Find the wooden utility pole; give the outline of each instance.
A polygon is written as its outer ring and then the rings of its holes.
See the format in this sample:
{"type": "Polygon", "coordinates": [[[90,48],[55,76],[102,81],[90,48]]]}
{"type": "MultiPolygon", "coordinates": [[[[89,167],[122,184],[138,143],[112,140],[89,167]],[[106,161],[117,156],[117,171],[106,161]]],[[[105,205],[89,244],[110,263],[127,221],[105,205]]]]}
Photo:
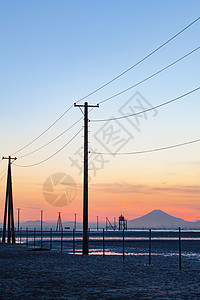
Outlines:
{"type": "Polygon", "coordinates": [[[179,270],[181,270],[181,229],[179,226],[179,270]]]}
{"type": "Polygon", "coordinates": [[[10,243],[12,237],[12,243],[15,243],[15,235],[14,222],[13,203],[12,185],[11,168],[11,163],[12,159],[14,161],[18,158],[11,158],[11,156],[7,157],[9,158],[3,157],[1,158],[3,159],[7,159],[8,161],[7,183],[6,193],[5,206],[4,214],[3,231],[2,242],[5,242],[6,240],[6,232],[7,214],[8,216],[8,224],[7,231],[8,233],[7,238],[7,242],[10,243]]]}
{"type": "Polygon", "coordinates": [[[41,229],[40,227],[41,231],[41,250],[43,246],[43,210],[41,210],[41,227],[40,225],[41,229]]]}
{"type": "Polygon", "coordinates": [[[18,208],[18,231],[19,233],[20,221],[20,208],[18,208]]]}
{"type": "Polygon", "coordinates": [[[76,216],[77,214],[75,212],[74,216],[75,214],[74,225],[74,231],[76,231],[76,216]]]}
{"type": "Polygon", "coordinates": [[[84,187],[83,192],[83,254],[88,254],[88,121],[89,123],[88,114],[88,108],[91,107],[99,107],[99,105],[88,105],[88,103],[86,102],[82,105],[77,105],[75,102],[74,106],[79,108],[84,107],[84,178],[83,183],[84,187]]]}

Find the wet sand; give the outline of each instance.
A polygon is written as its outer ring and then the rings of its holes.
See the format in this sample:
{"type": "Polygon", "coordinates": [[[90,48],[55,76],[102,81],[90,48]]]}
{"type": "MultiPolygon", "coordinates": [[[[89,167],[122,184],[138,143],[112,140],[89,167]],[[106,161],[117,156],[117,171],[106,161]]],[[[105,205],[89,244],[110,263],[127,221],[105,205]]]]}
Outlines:
{"type": "Polygon", "coordinates": [[[200,261],[192,256],[182,256],[182,271],[178,270],[178,255],[172,255],[167,256],[159,255],[152,255],[152,266],[148,267],[148,255],[127,255],[124,263],[121,256],[106,256],[105,258],[97,255],[86,256],[78,255],[70,255],[64,252],[54,251],[31,251],[25,246],[4,244],[0,243],[0,299],[200,299],[200,261]]]}

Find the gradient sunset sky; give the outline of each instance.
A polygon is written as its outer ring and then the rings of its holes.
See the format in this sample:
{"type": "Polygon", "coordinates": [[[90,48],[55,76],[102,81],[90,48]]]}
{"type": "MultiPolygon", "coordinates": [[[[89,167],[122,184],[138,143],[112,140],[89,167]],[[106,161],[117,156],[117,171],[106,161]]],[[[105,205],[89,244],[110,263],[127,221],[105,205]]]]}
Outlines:
{"type": "MultiPolygon", "coordinates": [[[[40,219],[40,209],[44,210],[44,221],[56,220],[58,210],[62,213],[63,220],[72,220],[76,212],[78,221],[82,222],[82,175],[80,169],[84,164],[81,155],[83,144],[83,132],[77,135],[73,141],[55,156],[43,163],[30,167],[18,167],[35,164],[49,157],[66,144],[83,126],[83,119],[55,141],[38,151],[26,156],[23,156],[39,148],[60,134],[84,115],[77,107],[72,107],[64,117],[36,141],[19,152],[14,153],[38,136],[65,112],[75,102],[112,79],[136,63],[189,24],[199,16],[200,4],[199,0],[183,1],[153,1],[113,1],[69,1],[59,0],[27,1],[1,0],[0,5],[0,72],[1,126],[0,137],[1,143],[0,156],[14,155],[18,158],[12,167],[15,216],[20,207],[22,221],[40,219]],[[55,207],[46,201],[43,194],[43,186],[48,177],[58,173],[64,173],[73,178],[77,188],[76,196],[70,204],[63,207],[55,207]]],[[[152,153],[119,156],[90,154],[90,166],[89,217],[94,222],[98,214],[100,223],[104,221],[106,216],[112,219],[122,213],[129,220],[138,217],[155,209],[160,209],[175,216],[192,221],[200,219],[200,142],[178,148],[152,153]]],[[[125,113],[131,113],[130,105],[138,112],[142,107],[149,108],[184,94],[200,86],[200,51],[198,50],[158,75],[121,95],[101,104],[90,112],[90,149],[96,152],[129,152],[147,150],[181,143],[200,138],[200,100],[200,90],[171,104],[149,112],[140,117],[108,122],[95,122],[91,120],[120,116],[125,113]],[[116,133],[116,141],[104,135],[108,127],[116,133]]],[[[91,104],[96,104],[151,75],[185,55],[199,46],[200,20],[175,39],[146,60],[106,87],[86,99],[91,104]]],[[[0,161],[0,213],[2,222],[5,198],[7,161],[0,161]]]]}

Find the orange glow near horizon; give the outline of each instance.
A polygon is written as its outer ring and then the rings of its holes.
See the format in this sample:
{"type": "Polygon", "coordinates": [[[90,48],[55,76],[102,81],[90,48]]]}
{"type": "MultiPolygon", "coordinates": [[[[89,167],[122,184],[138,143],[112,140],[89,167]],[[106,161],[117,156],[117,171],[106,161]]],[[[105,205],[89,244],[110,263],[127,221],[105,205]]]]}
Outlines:
{"type": "MultiPolygon", "coordinates": [[[[172,173],[166,172],[161,165],[153,169],[153,163],[147,167],[135,169],[135,173],[131,174],[133,167],[130,163],[120,167],[121,172],[111,163],[106,170],[106,175],[100,174],[97,179],[94,176],[89,184],[89,222],[96,222],[96,217],[99,216],[99,222],[104,223],[107,216],[112,221],[114,217],[118,218],[121,213],[129,220],[142,216],[156,209],[159,209],[173,216],[181,218],[188,221],[195,221],[200,219],[198,213],[200,209],[199,202],[200,191],[198,183],[198,170],[196,164],[189,167],[185,163],[180,171],[180,166],[172,168],[172,173]],[[124,173],[127,177],[122,177],[124,173]]],[[[21,208],[20,215],[21,222],[40,219],[40,211],[44,210],[44,221],[51,221],[56,222],[58,213],[61,211],[62,221],[70,221],[74,220],[74,214],[77,213],[77,222],[82,222],[83,195],[82,190],[82,177],[77,175],[75,170],[67,169],[75,181],[77,186],[77,193],[75,199],[68,205],[61,207],[56,207],[50,204],[45,200],[42,192],[44,182],[48,178],[48,174],[54,174],[54,170],[65,169],[57,167],[48,169],[42,168],[40,173],[37,168],[27,172],[26,170],[13,168],[13,194],[15,213],[15,222],[17,219],[17,208],[21,208]]],[[[1,223],[3,218],[6,184],[6,176],[0,185],[0,203],[1,223]]]]}
{"type": "MultiPolygon", "coordinates": [[[[89,222],[95,222],[98,215],[99,219],[99,222],[105,222],[105,218],[107,217],[112,220],[115,216],[117,218],[121,213],[129,220],[139,217],[155,209],[160,209],[169,214],[183,219],[189,221],[195,221],[200,218],[197,214],[199,207],[199,198],[200,192],[197,186],[184,186],[178,185],[170,186],[166,185],[160,186],[134,185],[122,183],[123,184],[91,184],[89,192],[89,222]]],[[[15,219],[16,222],[17,208],[20,208],[20,218],[22,222],[29,220],[40,220],[40,211],[44,210],[44,220],[56,222],[58,212],[61,212],[62,220],[65,221],[70,221],[74,220],[74,214],[77,213],[77,222],[82,222],[82,190],[81,185],[78,187],[76,196],[72,203],[63,207],[56,207],[49,204],[44,198],[42,192],[42,186],[34,186],[22,187],[14,187],[14,197],[15,219]]],[[[4,200],[1,194],[1,214],[3,220],[4,200]]]]}

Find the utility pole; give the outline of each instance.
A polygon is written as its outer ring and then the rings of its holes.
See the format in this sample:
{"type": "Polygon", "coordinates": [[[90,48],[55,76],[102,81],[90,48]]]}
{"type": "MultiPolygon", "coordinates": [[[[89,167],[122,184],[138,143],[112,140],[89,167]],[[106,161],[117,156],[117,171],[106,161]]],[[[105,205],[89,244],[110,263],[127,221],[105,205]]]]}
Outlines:
{"type": "Polygon", "coordinates": [[[20,208],[18,208],[18,231],[19,233],[19,229],[20,217],[20,208]]]}
{"type": "Polygon", "coordinates": [[[41,231],[41,248],[42,250],[43,242],[43,210],[41,210],[41,227],[40,225],[41,229],[40,227],[41,231]]]}
{"type": "Polygon", "coordinates": [[[88,254],[88,121],[89,123],[88,114],[88,108],[91,107],[99,107],[99,105],[88,105],[88,103],[86,102],[82,105],[77,105],[75,102],[74,106],[79,108],[84,107],[84,176],[83,183],[84,187],[83,192],[83,254],[89,255],[88,254]]]}
{"type": "Polygon", "coordinates": [[[99,228],[98,223],[98,215],[97,218],[97,232],[99,228]]]}
{"type": "Polygon", "coordinates": [[[56,229],[56,231],[62,231],[63,229],[61,218],[60,212],[57,213],[59,214],[58,217],[56,229]]]}
{"type": "Polygon", "coordinates": [[[12,238],[12,243],[15,243],[15,235],[14,222],[13,203],[12,185],[11,168],[11,163],[12,159],[14,161],[18,158],[11,158],[11,156],[7,157],[9,158],[3,157],[2,158],[2,159],[6,159],[8,160],[8,164],[7,183],[6,193],[5,206],[4,214],[3,231],[2,242],[5,242],[6,236],[6,230],[7,212],[8,214],[8,229],[7,242],[10,243],[11,241],[11,236],[12,238]]]}
{"type": "Polygon", "coordinates": [[[74,231],[76,231],[76,215],[78,214],[75,213],[74,226],[74,231]]]}

